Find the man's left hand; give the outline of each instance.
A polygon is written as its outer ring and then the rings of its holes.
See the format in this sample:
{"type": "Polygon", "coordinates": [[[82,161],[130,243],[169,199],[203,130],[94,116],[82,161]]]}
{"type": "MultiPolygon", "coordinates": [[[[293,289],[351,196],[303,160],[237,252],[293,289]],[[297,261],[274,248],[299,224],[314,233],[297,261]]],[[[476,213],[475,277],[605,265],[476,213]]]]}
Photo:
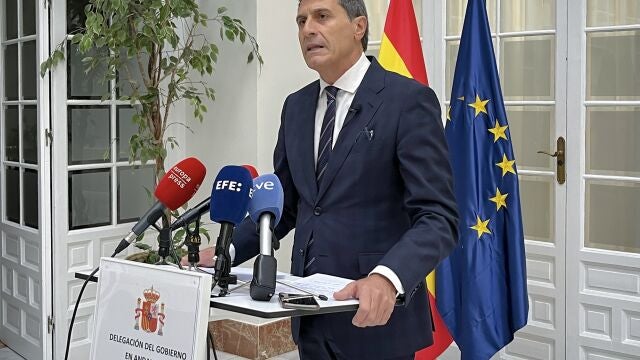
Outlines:
{"type": "Polygon", "coordinates": [[[393,311],[396,300],[396,290],[392,283],[385,277],[379,274],[374,273],[367,277],[350,283],[339,291],[334,293],[335,300],[359,299],[359,307],[352,321],[353,325],[360,327],[376,326],[385,325],[389,319],[393,311]]]}

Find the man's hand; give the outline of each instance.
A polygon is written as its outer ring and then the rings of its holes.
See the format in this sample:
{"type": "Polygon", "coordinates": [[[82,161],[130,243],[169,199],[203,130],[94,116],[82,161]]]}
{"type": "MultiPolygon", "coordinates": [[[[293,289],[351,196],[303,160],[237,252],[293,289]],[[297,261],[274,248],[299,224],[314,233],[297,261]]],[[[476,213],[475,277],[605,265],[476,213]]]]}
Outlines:
{"type": "MultiPolygon", "coordinates": [[[[215,246],[213,247],[207,248],[199,252],[200,260],[197,266],[210,268],[214,267],[214,263],[213,258],[215,254],[215,246]]],[[[188,259],[188,255],[185,255],[181,260],[181,265],[185,266],[189,265],[188,259]]]]}
{"type": "Polygon", "coordinates": [[[363,327],[385,325],[389,319],[393,311],[396,300],[396,290],[392,283],[385,277],[379,274],[371,274],[370,276],[350,283],[339,291],[334,293],[335,300],[359,299],[359,307],[352,321],[353,325],[359,327],[363,327]]]}

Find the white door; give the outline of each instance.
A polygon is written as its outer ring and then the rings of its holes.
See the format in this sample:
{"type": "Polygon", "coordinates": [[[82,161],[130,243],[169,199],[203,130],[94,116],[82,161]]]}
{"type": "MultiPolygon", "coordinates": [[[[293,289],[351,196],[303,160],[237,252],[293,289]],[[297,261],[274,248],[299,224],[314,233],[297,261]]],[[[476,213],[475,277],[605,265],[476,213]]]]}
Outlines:
{"type": "Polygon", "coordinates": [[[640,51],[640,0],[582,0],[572,1],[568,27],[570,40],[568,56],[569,68],[567,81],[568,103],[568,140],[573,143],[568,154],[567,269],[567,359],[640,359],[640,51]]]}
{"type": "Polygon", "coordinates": [[[0,5],[0,121],[0,195],[0,235],[1,239],[0,260],[0,338],[12,349],[27,359],[50,359],[51,343],[47,320],[51,313],[50,263],[51,255],[50,182],[50,147],[46,136],[49,126],[48,79],[39,77],[39,64],[48,52],[48,11],[43,0],[1,0],[0,5]]]}
{"type": "MultiPolygon", "coordinates": [[[[58,291],[54,306],[58,323],[55,338],[55,359],[63,359],[67,337],[68,326],[82,282],[74,277],[76,271],[90,271],[99,265],[99,257],[111,255],[119,242],[131,229],[131,223],[147,210],[151,201],[145,188],[153,193],[154,175],[153,164],[135,168],[128,161],[129,137],[138,128],[131,121],[134,110],[127,102],[114,100],[120,90],[114,89],[114,82],[101,83],[96,72],[85,73],[82,56],[77,53],[76,46],[67,41],[65,60],[52,70],[52,113],[55,118],[53,163],[54,193],[54,256],[57,262],[53,270],[55,287],[58,291]],[[101,96],[111,94],[106,101],[101,101],[101,96]]],[[[71,340],[70,359],[88,360],[91,342],[93,313],[97,286],[91,282],[87,287],[80,303],[71,340]]],[[[52,47],[71,38],[70,34],[84,26],[84,10],[87,0],[57,0],[52,3],[52,47]]]]}

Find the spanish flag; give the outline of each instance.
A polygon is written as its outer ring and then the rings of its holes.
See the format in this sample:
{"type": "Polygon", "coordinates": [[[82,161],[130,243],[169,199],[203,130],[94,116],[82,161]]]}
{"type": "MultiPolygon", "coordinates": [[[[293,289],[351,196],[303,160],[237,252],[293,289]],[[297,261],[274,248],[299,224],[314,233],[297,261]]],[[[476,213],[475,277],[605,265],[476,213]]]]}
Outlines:
{"type": "MultiPolygon", "coordinates": [[[[411,0],[391,0],[387,15],[378,59],[381,65],[386,69],[416,80],[423,84],[428,85],[428,81],[417,24],[412,2],[411,0]]],[[[433,345],[416,353],[416,360],[435,359],[447,349],[452,342],[452,338],[447,329],[436,307],[435,296],[435,270],[427,276],[428,293],[435,327],[433,345]]]]}

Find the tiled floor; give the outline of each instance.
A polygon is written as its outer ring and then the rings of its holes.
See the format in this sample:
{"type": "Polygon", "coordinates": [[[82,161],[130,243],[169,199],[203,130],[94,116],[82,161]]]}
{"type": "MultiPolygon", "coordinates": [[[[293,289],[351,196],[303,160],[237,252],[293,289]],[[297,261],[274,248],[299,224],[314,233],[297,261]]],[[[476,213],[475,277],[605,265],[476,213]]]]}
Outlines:
{"type": "MultiPolygon", "coordinates": [[[[23,358],[12,351],[8,348],[2,348],[0,351],[0,360],[24,360],[23,358]]],[[[272,360],[298,360],[299,358],[297,351],[286,353],[270,359],[272,360]]],[[[246,359],[233,354],[218,352],[217,353],[218,360],[243,360],[246,359]]],[[[212,360],[214,359],[213,354],[211,357],[212,360]]]]}

